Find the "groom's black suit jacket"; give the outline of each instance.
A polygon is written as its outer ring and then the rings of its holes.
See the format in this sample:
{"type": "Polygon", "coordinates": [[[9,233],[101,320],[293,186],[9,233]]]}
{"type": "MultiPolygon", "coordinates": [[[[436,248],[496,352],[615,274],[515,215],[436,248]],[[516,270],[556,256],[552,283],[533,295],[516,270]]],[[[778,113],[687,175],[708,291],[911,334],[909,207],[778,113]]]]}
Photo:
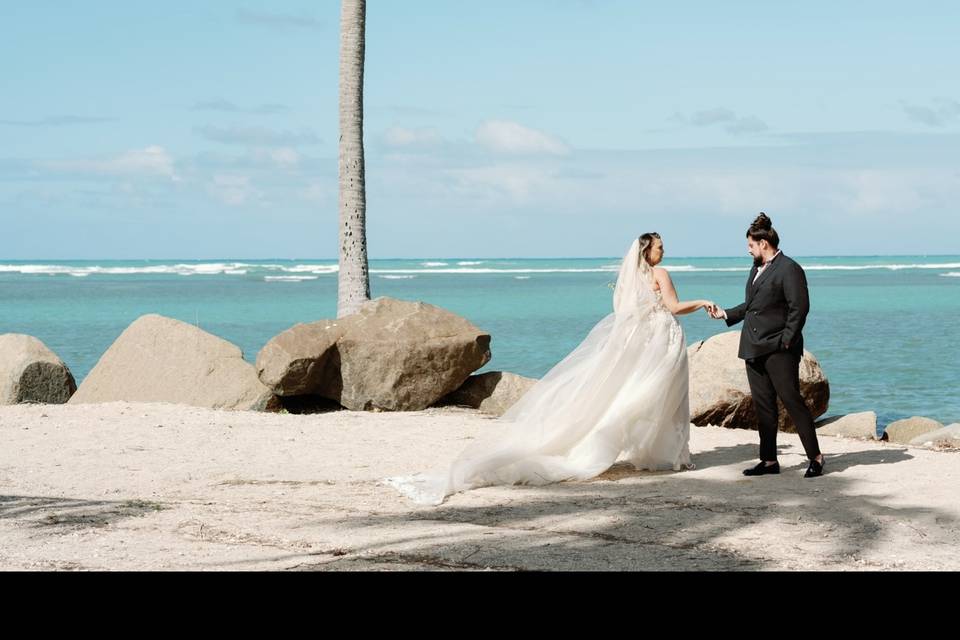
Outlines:
{"type": "Polygon", "coordinates": [[[727,316],[726,323],[729,327],[743,320],[738,356],[742,359],[749,360],[784,349],[801,354],[803,349],[802,329],[809,311],[809,296],[805,273],[801,266],[780,252],[753,284],[758,268],[753,266],[746,284],[746,301],[741,305],[725,310],[727,316]]]}

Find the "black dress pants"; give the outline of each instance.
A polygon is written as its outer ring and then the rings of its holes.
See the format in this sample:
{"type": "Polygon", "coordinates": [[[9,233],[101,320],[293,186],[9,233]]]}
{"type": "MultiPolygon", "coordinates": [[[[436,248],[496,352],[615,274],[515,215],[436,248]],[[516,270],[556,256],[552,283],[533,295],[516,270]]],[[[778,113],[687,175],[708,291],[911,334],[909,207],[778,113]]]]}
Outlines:
{"type": "Polygon", "coordinates": [[[778,432],[778,415],[777,396],[782,401],[795,426],[808,458],[812,460],[820,454],[819,446],[812,415],[800,393],[799,366],[802,352],[781,350],[776,352],[755,358],[746,361],[746,372],[759,424],[760,446],[760,459],[766,461],[777,461],[776,441],[778,432]]]}

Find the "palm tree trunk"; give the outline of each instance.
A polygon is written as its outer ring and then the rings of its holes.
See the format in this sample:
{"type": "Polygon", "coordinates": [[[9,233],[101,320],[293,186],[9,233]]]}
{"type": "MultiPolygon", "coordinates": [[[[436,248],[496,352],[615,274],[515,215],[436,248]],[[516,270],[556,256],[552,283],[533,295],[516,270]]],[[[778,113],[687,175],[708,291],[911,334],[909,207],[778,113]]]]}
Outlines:
{"type": "Polygon", "coordinates": [[[370,299],[370,294],[365,224],[366,206],[363,137],[363,86],[365,43],[365,12],[366,0],[342,0],[340,33],[339,174],[339,261],[337,318],[356,312],[361,304],[370,299]]]}

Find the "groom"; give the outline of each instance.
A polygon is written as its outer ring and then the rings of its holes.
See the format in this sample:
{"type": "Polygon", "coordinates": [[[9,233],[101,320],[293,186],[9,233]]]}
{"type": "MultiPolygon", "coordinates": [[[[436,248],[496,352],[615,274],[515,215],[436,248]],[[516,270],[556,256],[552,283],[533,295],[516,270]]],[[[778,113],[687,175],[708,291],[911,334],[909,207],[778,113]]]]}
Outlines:
{"type": "Polygon", "coordinates": [[[759,424],[761,463],[743,471],[744,475],[751,476],[779,473],[776,444],[778,429],[778,396],[796,426],[810,464],[804,478],[822,476],[824,460],[819,448],[812,415],[801,395],[799,384],[799,366],[803,352],[802,330],[809,310],[809,300],[805,273],[800,265],[779,251],[779,238],[769,219],[762,211],[746,233],[748,249],[755,262],[746,285],[746,302],[727,310],[714,307],[708,310],[712,318],[725,320],[728,327],[743,321],[738,357],[745,360],[748,380],[759,424]]]}

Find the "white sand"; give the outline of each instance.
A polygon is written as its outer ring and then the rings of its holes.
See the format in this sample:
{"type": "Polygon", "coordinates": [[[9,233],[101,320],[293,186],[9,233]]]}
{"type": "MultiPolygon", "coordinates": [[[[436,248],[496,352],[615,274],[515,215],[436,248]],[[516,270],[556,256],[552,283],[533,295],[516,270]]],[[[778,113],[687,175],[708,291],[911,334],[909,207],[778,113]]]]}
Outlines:
{"type": "Polygon", "coordinates": [[[797,436],[780,434],[782,475],[745,478],[740,471],[756,462],[757,433],[708,427],[692,429],[691,446],[697,470],[677,473],[638,472],[621,463],[595,481],[536,487],[490,487],[454,496],[440,507],[414,506],[377,479],[422,470],[457,453],[471,438],[500,427],[490,418],[467,409],[449,408],[403,413],[338,412],[308,416],[213,411],[169,404],[112,403],[97,405],[28,405],[0,407],[0,569],[303,570],[505,569],[570,570],[960,569],[960,455],[881,443],[821,437],[828,474],[817,479],[802,479],[806,464],[797,436]]]}

